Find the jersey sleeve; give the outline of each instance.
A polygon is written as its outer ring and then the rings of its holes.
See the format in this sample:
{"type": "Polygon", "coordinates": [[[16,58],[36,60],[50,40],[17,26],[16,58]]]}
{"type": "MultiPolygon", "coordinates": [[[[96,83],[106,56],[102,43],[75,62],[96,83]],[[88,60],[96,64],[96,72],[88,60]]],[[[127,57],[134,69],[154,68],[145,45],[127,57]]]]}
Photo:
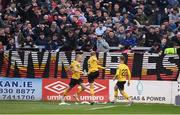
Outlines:
{"type": "Polygon", "coordinates": [[[98,68],[103,69],[105,69],[105,67],[103,67],[99,65],[98,64],[98,68]]]}

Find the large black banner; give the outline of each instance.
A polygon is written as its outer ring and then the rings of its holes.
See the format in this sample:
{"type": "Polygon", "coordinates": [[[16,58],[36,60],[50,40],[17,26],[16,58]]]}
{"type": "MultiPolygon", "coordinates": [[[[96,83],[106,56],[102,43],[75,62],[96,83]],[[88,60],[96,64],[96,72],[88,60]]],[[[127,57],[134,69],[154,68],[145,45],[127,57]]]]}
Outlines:
{"type": "MultiPolygon", "coordinates": [[[[37,78],[67,78],[71,77],[71,73],[68,69],[68,67],[75,58],[76,53],[74,52],[44,52],[24,51],[6,51],[0,53],[0,77],[14,77],[37,78]]],[[[122,54],[123,55],[127,58],[126,62],[129,67],[130,67],[132,74],[132,79],[134,79],[139,80],[137,79],[146,80],[177,80],[178,74],[179,76],[180,62],[180,55],[168,55],[150,54],[144,53],[146,54],[124,54],[115,52],[111,52],[107,54],[105,53],[98,53],[97,55],[99,60],[99,64],[103,66],[108,66],[109,68],[105,70],[100,70],[100,74],[99,78],[112,78],[114,75],[119,62],[119,58],[122,54]]],[[[90,55],[89,51],[83,53],[83,58],[82,69],[87,71],[87,61],[90,55]]]]}

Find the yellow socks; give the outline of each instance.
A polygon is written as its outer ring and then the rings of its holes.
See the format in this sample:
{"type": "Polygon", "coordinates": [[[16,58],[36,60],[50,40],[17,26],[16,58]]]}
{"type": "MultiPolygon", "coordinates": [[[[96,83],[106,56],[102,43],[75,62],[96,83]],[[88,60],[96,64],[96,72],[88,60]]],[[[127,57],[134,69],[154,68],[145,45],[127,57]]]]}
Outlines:
{"type": "Polygon", "coordinates": [[[122,94],[125,98],[127,101],[129,98],[128,94],[123,91],[122,94]]]}
{"type": "Polygon", "coordinates": [[[90,92],[91,96],[94,96],[94,86],[92,85],[90,85],[90,92]]]}
{"type": "Polygon", "coordinates": [[[65,90],[64,94],[62,95],[67,96],[68,92],[68,90],[65,90]]]}
{"type": "Polygon", "coordinates": [[[114,97],[117,98],[118,96],[118,90],[114,90],[114,97]]]}
{"type": "Polygon", "coordinates": [[[83,91],[82,88],[83,87],[78,87],[77,95],[79,96],[82,91],[83,91]]]}

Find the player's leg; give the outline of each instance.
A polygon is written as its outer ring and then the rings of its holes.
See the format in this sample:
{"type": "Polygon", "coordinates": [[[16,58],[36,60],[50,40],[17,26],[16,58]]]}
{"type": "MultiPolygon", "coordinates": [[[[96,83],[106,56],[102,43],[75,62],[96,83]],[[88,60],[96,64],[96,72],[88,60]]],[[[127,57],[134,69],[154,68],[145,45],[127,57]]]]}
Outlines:
{"type": "Polygon", "coordinates": [[[84,83],[80,83],[79,86],[80,84],[80,88],[78,90],[77,95],[79,96],[81,92],[82,92],[86,89],[86,85],[85,87],[84,83]]]}
{"type": "Polygon", "coordinates": [[[61,100],[63,103],[65,99],[65,95],[66,97],[67,95],[70,91],[76,84],[76,83],[75,79],[71,79],[71,80],[67,89],[65,90],[61,99],[61,100]]]}
{"type": "Polygon", "coordinates": [[[95,104],[94,103],[94,81],[99,75],[99,71],[95,71],[97,72],[90,73],[88,76],[88,80],[90,87],[90,91],[91,101],[91,105],[95,104]]]}
{"type": "Polygon", "coordinates": [[[94,82],[97,77],[98,79],[99,73],[99,71],[95,71],[97,72],[90,73],[88,79],[88,81],[90,85],[90,92],[91,96],[94,96],[94,82]]]}
{"type": "Polygon", "coordinates": [[[79,101],[79,97],[80,93],[84,91],[86,88],[87,87],[83,84],[83,80],[81,79],[79,79],[78,82],[79,85],[77,93],[73,95],[76,101],[79,101]]]}
{"type": "Polygon", "coordinates": [[[128,95],[124,90],[120,90],[120,94],[127,100],[129,100],[129,96],[128,95]]]}
{"type": "Polygon", "coordinates": [[[90,96],[94,96],[94,78],[93,73],[89,73],[91,74],[88,74],[88,80],[90,87],[90,96]]]}
{"type": "Polygon", "coordinates": [[[118,86],[116,84],[114,87],[114,101],[112,102],[116,103],[117,102],[118,92],[118,86]]]}
{"type": "Polygon", "coordinates": [[[72,88],[69,86],[64,92],[61,98],[61,102],[64,102],[65,98],[66,97],[68,93],[72,88]]]}
{"type": "Polygon", "coordinates": [[[91,99],[90,102],[92,106],[94,103],[94,82],[90,82],[92,83],[89,83],[90,87],[90,93],[91,99]]]}
{"type": "Polygon", "coordinates": [[[127,100],[128,100],[129,104],[127,105],[131,106],[133,102],[132,101],[130,97],[128,95],[124,90],[120,90],[121,95],[127,100]]]}
{"type": "Polygon", "coordinates": [[[132,103],[131,99],[128,95],[124,90],[124,86],[126,82],[119,82],[118,86],[119,85],[118,87],[120,92],[120,93],[125,99],[129,101],[130,106],[132,103]]]}
{"type": "Polygon", "coordinates": [[[94,96],[94,82],[90,82],[92,83],[89,83],[90,87],[90,95],[93,96],[94,96]]]}
{"type": "Polygon", "coordinates": [[[118,88],[119,90],[121,95],[127,100],[128,100],[129,96],[128,95],[124,90],[124,84],[127,82],[123,81],[118,81],[117,86],[118,84],[118,88]]]}
{"type": "Polygon", "coordinates": [[[90,87],[90,94],[91,98],[90,102],[93,106],[94,102],[93,104],[94,100],[93,101],[94,97],[94,77],[92,73],[91,72],[88,76],[88,80],[90,87]]]}

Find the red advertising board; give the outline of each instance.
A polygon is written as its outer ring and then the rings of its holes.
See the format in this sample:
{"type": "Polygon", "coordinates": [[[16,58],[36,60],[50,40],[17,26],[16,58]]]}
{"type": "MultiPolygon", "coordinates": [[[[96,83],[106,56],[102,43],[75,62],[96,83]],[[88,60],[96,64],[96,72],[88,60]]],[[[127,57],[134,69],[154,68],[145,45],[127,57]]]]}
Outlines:
{"type": "MultiPolygon", "coordinates": [[[[42,92],[43,100],[60,100],[61,97],[66,88],[67,88],[70,81],[71,80],[54,79],[43,79],[43,88],[42,92]]],[[[102,102],[106,102],[109,101],[109,80],[102,80],[97,79],[99,80],[95,80],[94,86],[94,90],[95,96],[93,97],[94,101],[102,102]]],[[[88,89],[81,93],[80,98],[79,96],[80,101],[89,101],[93,98],[90,95],[90,91],[89,82],[88,84],[87,80],[83,80],[85,85],[86,85],[87,88],[88,89]]],[[[78,88],[78,86],[76,86],[69,92],[65,99],[67,100],[65,101],[74,101],[73,94],[75,94],[77,92],[78,88]]]]}

